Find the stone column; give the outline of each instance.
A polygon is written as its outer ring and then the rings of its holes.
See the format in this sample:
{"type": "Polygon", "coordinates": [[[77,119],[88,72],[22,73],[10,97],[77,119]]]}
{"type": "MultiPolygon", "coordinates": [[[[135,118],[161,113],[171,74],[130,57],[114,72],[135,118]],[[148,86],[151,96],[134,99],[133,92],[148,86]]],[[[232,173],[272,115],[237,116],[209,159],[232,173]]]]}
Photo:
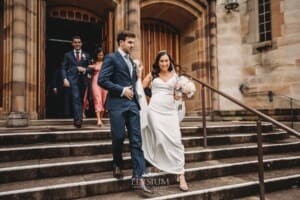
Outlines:
{"type": "Polygon", "coordinates": [[[141,59],[141,33],[140,26],[141,22],[140,17],[140,11],[139,0],[128,0],[128,21],[127,26],[130,31],[132,31],[136,34],[135,45],[135,49],[132,56],[134,58],[141,59]]]}
{"type": "MultiPolygon", "coordinates": [[[[217,53],[217,27],[216,8],[216,0],[212,0],[210,3],[209,8],[209,31],[210,39],[209,43],[210,57],[211,77],[211,83],[215,88],[219,88],[218,81],[218,72],[217,53]]],[[[219,95],[215,93],[212,93],[212,109],[214,110],[218,110],[219,108],[219,95]]]]}
{"type": "Polygon", "coordinates": [[[7,127],[17,127],[28,126],[29,122],[29,116],[25,109],[26,99],[26,66],[26,39],[27,35],[26,34],[26,5],[27,1],[21,0],[12,0],[12,11],[13,15],[12,20],[12,49],[11,47],[12,53],[12,73],[11,90],[12,88],[11,97],[12,102],[11,105],[11,111],[7,118],[7,127]]]}
{"type": "Polygon", "coordinates": [[[13,17],[12,12],[12,0],[4,0],[3,4],[4,6],[3,25],[4,33],[3,37],[4,37],[3,45],[3,49],[7,49],[3,53],[3,106],[3,116],[0,117],[4,119],[8,118],[7,117],[7,114],[10,112],[11,108],[11,88],[12,66],[12,21],[13,17]]]}

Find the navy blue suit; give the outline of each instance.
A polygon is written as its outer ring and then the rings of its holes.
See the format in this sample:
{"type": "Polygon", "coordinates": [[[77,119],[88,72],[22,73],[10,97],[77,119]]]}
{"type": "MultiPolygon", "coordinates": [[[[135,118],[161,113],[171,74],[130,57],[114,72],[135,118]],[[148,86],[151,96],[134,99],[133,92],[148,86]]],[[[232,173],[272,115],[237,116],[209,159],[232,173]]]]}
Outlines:
{"type": "Polygon", "coordinates": [[[64,58],[61,69],[62,80],[67,79],[70,83],[72,99],[74,116],[73,117],[75,121],[82,121],[82,103],[85,89],[87,84],[87,80],[86,73],[91,73],[91,69],[87,67],[90,63],[90,55],[85,52],[81,52],[81,57],[79,62],[77,62],[73,50],[66,53],[65,52],[64,58]],[[86,68],[87,69],[85,74],[81,73],[77,70],[77,66],[81,66],[86,68]]]}
{"type": "Polygon", "coordinates": [[[125,137],[125,126],[126,126],[130,143],[133,172],[133,177],[140,179],[145,171],[145,161],[142,149],[142,145],[140,125],[140,118],[139,114],[140,106],[138,102],[138,96],[136,90],[136,83],[137,79],[136,72],[136,65],[131,61],[133,66],[132,77],[130,75],[129,69],[127,64],[120,53],[117,51],[113,53],[105,56],[98,80],[98,84],[105,89],[108,90],[108,94],[106,102],[106,107],[109,111],[112,135],[113,155],[113,162],[114,166],[122,168],[123,167],[122,150],[123,144],[125,137]],[[120,97],[125,86],[132,86],[134,94],[134,98],[130,100],[124,96],[120,97]]]}

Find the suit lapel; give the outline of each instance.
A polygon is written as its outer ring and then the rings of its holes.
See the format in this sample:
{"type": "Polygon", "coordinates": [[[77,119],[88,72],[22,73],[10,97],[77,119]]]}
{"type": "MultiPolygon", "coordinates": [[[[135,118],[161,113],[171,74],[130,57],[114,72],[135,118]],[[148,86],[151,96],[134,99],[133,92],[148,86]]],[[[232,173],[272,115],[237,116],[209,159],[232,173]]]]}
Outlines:
{"type": "Polygon", "coordinates": [[[120,61],[123,67],[124,65],[125,67],[129,77],[131,78],[130,75],[129,68],[127,64],[121,54],[117,51],[116,50],[116,55],[120,61]]]}
{"type": "Polygon", "coordinates": [[[73,49],[72,51],[69,52],[70,56],[74,62],[75,63],[77,63],[74,53],[73,49]]]}

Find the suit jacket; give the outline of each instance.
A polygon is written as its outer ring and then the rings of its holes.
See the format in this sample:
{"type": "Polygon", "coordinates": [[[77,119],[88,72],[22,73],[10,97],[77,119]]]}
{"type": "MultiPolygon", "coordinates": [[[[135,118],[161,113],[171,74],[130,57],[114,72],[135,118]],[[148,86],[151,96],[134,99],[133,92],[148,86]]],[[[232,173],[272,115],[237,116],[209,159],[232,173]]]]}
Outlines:
{"type": "Polygon", "coordinates": [[[68,79],[70,83],[77,83],[78,77],[83,74],[78,72],[77,67],[77,66],[81,66],[86,68],[87,69],[86,73],[91,73],[92,71],[92,69],[88,68],[88,66],[90,63],[90,58],[89,54],[83,51],[82,50],[81,57],[81,58],[79,62],[77,62],[74,53],[74,51],[73,50],[66,53],[65,53],[63,62],[62,63],[61,71],[62,79],[63,81],[66,77],[68,79]]]}
{"type": "Polygon", "coordinates": [[[53,75],[52,82],[51,80],[50,87],[52,89],[57,88],[59,92],[63,89],[63,81],[61,77],[61,71],[59,67],[58,69],[56,69],[53,75]]]}
{"type": "Polygon", "coordinates": [[[132,103],[136,104],[140,110],[140,106],[138,102],[138,96],[136,90],[136,82],[137,80],[136,67],[135,63],[131,60],[133,67],[132,78],[130,75],[129,69],[127,64],[120,53],[117,51],[113,53],[105,56],[100,73],[98,79],[98,84],[105,89],[109,91],[108,92],[106,103],[106,108],[109,110],[121,110],[128,109],[132,103]],[[132,86],[134,94],[134,98],[131,100],[125,97],[121,97],[122,91],[125,86],[132,86]]]}

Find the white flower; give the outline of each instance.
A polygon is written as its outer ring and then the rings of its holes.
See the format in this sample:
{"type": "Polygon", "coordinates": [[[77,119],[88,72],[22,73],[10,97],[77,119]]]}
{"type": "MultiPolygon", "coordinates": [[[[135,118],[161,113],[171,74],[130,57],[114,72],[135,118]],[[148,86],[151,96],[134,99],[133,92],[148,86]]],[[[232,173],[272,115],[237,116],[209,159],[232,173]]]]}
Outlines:
{"type": "Polygon", "coordinates": [[[140,60],[136,59],[133,60],[134,66],[135,68],[136,66],[137,73],[140,73],[143,69],[142,62],[141,64],[140,60]]]}
{"type": "Polygon", "coordinates": [[[84,54],[82,54],[83,61],[84,60],[86,59],[86,55],[84,54]]]}
{"type": "Polygon", "coordinates": [[[175,87],[175,91],[176,95],[182,96],[180,95],[183,94],[187,95],[188,98],[191,98],[194,94],[196,90],[195,84],[191,80],[184,76],[181,76],[177,78],[176,86],[175,87]]]}
{"type": "Polygon", "coordinates": [[[134,59],[133,61],[136,66],[139,66],[140,65],[140,61],[138,59],[134,59]]]}

